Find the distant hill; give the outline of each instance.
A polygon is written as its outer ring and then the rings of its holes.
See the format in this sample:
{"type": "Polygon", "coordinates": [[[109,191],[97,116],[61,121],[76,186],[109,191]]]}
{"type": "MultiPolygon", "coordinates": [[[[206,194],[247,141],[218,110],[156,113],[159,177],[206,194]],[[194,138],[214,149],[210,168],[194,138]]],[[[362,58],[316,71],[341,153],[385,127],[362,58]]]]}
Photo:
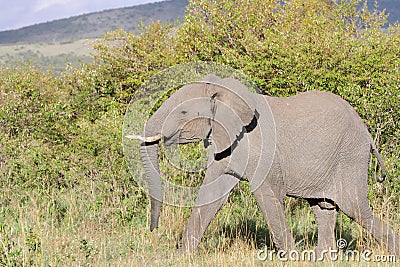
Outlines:
{"type": "MultiPolygon", "coordinates": [[[[188,1],[186,0],[171,0],[167,1],[124,8],[107,10],[39,24],[26,27],[20,29],[0,32],[0,65],[10,66],[27,61],[36,66],[52,69],[56,71],[63,71],[68,63],[75,66],[92,61],[93,41],[87,39],[95,39],[103,36],[105,32],[120,28],[130,32],[138,32],[138,25],[141,23],[147,25],[154,21],[173,22],[183,18],[188,1]]],[[[393,23],[400,20],[400,0],[378,0],[380,10],[386,9],[387,12],[391,14],[388,22],[393,23]]],[[[369,1],[369,7],[373,9],[374,1],[369,1]]]]}
{"type": "MultiPolygon", "coordinates": [[[[99,38],[106,32],[119,28],[132,32],[137,32],[139,23],[147,25],[155,21],[172,22],[182,18],[185,12],[185,8],[188,3],[188,0],[170,0],[167,1],[141,5],[131,7],[107,10],[101,12],[91,13],[34,25],[19,29],[0,32],[0,45],[5,44],[30,43],[58,43],[74,41],[81,39],[99,38]]],[[[389,22],[393,23],[400,20],[400,0],[378,0],[378,8],[381,10],[385,9],[390,15],[389,22]]],[[[370,8],[374,6],[374,1],[369,1],[370,8]]]]}
{"type": "Polygon", "coordinates": [[[139,23],[147,25],[154,21],[173,22],[183,17],[185,12],[185,8],[188,2],[187,0],[171,0],[167,1],[147,4],[124,8],[114,9],[72,17],[34,25],[19,29],[0,32],[0,44],[33,43],[52,43],[69,42],[75,40],[101,37],[105,32],[121,28],[127,31],[137,32],[139,23]]]}

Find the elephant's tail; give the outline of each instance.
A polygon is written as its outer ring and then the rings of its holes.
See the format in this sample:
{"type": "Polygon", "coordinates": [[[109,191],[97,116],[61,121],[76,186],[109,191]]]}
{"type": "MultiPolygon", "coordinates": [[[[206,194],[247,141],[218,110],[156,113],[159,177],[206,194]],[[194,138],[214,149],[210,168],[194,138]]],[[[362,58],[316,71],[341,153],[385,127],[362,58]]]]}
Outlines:
{"type": "Polygon", "coordinates": [[[384,182],[386,177],[386,173],[385,166],[381,157],[374,143],[371,143],[371,151],[376,158],[378,162],[381,169],[381,177],[377,176],[377,182],[381,182],[380,183],[384,182]]]}

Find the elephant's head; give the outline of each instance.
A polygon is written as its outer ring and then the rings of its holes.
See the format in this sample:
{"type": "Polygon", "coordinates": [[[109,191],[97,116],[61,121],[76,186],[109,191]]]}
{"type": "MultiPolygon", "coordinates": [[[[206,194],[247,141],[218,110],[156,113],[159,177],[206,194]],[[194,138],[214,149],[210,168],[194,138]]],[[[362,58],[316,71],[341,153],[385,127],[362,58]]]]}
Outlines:
{"type": "Polygon", "coordinates": [[[165,145],[190,143],[200,141],[211,136],[214,146],[214,154],[229,150],[234,143],[254,118],[255,112],[250,93],[246,87],[238,81],[230,78],[222,79],[213,75],[207,75],[202,82],[192,83],[184,86],[170,96],[152,116],[146,124],[143,136],[128,136],[142,141],[141,151],[151,200],[151,230],[157,227],[162,203],[162,185],[160,177],[158,158],[158,142],[162,139],[165,145]]]}

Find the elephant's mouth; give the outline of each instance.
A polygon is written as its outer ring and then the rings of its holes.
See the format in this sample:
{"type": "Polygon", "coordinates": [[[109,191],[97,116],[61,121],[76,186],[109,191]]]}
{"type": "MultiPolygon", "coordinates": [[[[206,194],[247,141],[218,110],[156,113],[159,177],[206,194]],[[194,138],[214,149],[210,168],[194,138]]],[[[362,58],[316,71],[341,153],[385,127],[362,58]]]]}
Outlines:
{"type": "Polygon", "coordinates": [[[199,137],[190,133],[190,132],[185,131],[182,129],[177,129],[173,134],[168,136],[164,136],[164,137],[163,141],[165,146],[169,146],[175,144],[183,144],[199,142],[203,139],[199,137]]]}
{"type": "Polygon", "coordinates": [[[180,137],[181,133],[181,129],[177,129],[174,133],[168,136],[164,136],[163,141],[164,145],[169,146],[173,144],[175,144],[179,142],[180,137]]]}

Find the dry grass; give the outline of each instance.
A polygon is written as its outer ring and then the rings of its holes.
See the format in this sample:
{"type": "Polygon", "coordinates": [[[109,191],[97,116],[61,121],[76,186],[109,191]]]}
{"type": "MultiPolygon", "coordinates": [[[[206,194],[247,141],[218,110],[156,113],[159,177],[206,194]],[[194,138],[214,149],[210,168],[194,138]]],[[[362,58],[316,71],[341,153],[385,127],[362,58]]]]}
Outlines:
{"type": "MultiPolygon", "coordinates": [[[[246,194],[240,193],[233,197],[212,222],[198,250],[192,254],[178,255],[175,249],[189,215],[190,209],[165,206],[160,219],[160,228],[153,232],[148,231],[148,210],[146,219],[141,215],[135,217],[129,222],[121,222],[116,215],[124,211],[123,202],[96,204],[98,200],[95,191],[82,188],[68,192],[55,194],[46,199],[36,193],[27,193],[23,195],[2,194],[2,204],[8,198],[7,205],[1,204],[1,209],[2,259],[4,265],[43,266],[263,266],[271,264],[269,260],[261,261],[257,258],[257,253],[267,245],[269,249],[273,249],[266,224],[255,205],[253,198],[246,194]]],[[[288,219],[300,250],[313,248],[316,244],[316,228],[311,209],[301,202],[288,204],[288,219]]],[[[350,247],[355,249],[370,248],[374,254],[386,254],[368,234],[363,233],[360,227],[350,221],[342,214],[338,219],[341,235],[347,239],[350,247]]],[[[348,266],[349,262],[318,263],[299,261],[280,262],[275,256],[273,264],[278,266],[348,266]]],[[[400,223],[399,215],[394,215],[391,224],[399,233],[400,223]]],[[[370,263],[351,261],[350,266],[379,266],[375,263],[370,263]]],[[[388,207],[382,208],[378,217],[385,217],[386,212],[395,213],[388,207]]]]}

